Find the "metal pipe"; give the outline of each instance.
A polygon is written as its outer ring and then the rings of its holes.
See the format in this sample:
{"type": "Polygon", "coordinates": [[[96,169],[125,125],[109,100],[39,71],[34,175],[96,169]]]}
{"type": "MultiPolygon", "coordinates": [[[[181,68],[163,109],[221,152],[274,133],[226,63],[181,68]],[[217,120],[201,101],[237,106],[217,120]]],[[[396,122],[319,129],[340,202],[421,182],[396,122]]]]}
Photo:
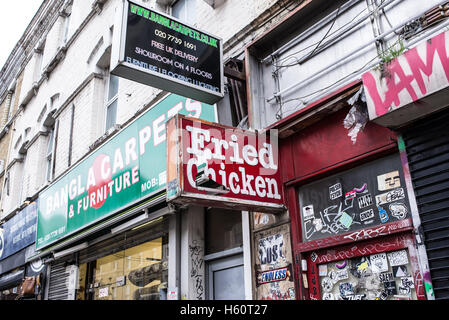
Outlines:
{"type": "MultiPolygon", "coordinates": [[[[337,63],[334,62],[329,64],[322,68],[318,71],[312,76],[294,84],[276,93],[265,101],[269,103],[274,100],[278,97],[294,88],[301,87],[306,85],[320,76],[325,72],[328,72],[334,69],[347,62],[348,59],[353,57],[356,53],[360,54],[366,51],[369,46],[376,42],[379,39],[383,38],[388,35],[412,21],[422,16],[423,14],[422,12],[414,17],[393,27],[389,30],[376,37],[372,40],[368,41],[355,49],[352,50],[351,53],[337,63]]],[[[441,1],[440,5],[447,2],[447,0],[443,0],[445,1],[441,1]]]]}
{"type": "MultiPolygon", "coordinates": [[[[338,9],[336,9],[330,14],[307,30],[296,37],[275,51],[270,55],[262,59],[262,63],[271,62],[271,56],[278,56],[305,39],[328,23],[333,19],[335,14],[337,13],[338,9]]],[[[362,0],[352,0],[342,5],[340,9],[340,13],[343,13],[350,8],[355,4],[362,0]]]]}

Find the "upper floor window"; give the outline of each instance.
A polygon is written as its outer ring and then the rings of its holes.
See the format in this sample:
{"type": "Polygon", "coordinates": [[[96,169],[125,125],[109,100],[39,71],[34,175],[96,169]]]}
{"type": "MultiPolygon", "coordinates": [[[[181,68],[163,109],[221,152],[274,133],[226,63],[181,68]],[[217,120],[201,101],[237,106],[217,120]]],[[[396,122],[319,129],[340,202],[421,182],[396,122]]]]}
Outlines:
{"type": "Polygon", "coordinates": [[[53,178],[54,174],[54,167],[53,163],[54,163],[53,159],[54,155],[55,137],[55,133],[54,126],[50,131],[49,138],[46,155],[46,181],[50,182],[53,178]]]}
{"type": "Polygon", "coordinates": [[[67,42],[69,33],[70,19],[72,10],[72,6],[71,4],[64,8],[64,9],[61,14],[63,18],[62,27],[61,31],[62,31],[61,37],[62,43],[63,44],[65,44],[67,42]]]}
{"type": "Polygon", "coordinates": [[[7,196],[11,195],[10,194],[10,172],[8,171],[5,176],[4,185],[4,194],[7,196]]]}
{"type": "Polygon", "coordinates": [[[118,95],[118,91],[119,79],[117,76],[110,74],[107,80],[107,85],[106,102],[105,107],[106,105],[106,117],[105,132],[116,124],[117,113],[118,95]]]}
{"type": "Polygon", "coordinates": [[[45,47],[45,41],[43,41],[35,48],[34,53],[35,51],[35,63],[34,68],[33,81],[39,81],[40,78],[42,73],[43,55],[45,47]]]}
{"type": "Polygon", "coordinates": [[[196,8],[196,0],[177,0],[177,1],[173,3],[171,8],[172,10],[172,16],[173,16],[186,23],[191,24],[195,24],[196,22],[196,16],[195,12],[196,8]]]}

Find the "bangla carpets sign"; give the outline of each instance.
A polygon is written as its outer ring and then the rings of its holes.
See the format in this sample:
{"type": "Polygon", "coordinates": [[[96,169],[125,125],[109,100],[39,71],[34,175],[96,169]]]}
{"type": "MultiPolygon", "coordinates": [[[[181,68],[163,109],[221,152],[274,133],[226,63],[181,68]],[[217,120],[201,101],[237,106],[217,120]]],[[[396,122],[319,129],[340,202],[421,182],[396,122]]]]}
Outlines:
{"type": "Polygon", "coordinates": [[[280,212],[284,210],[277,149],[277,136],[270,135],[266,132],[260,133],[244,130],[189,118],[178,115],[168,122],[167,127],[169,138],[167,148],[167,201],[183,204],[192,203],[215,207],[233,208],[239,210],[255,210],[265,212],[280,212]]]}
{"type": "Polygon", "coordinates": [[[223,78],[222,41],[218,38],[179,21],[172,17],[129,1],[123,1],[123,11],[121,19],[116,25],[122,29],[115,33],[112,56],[113,63],[111,72],[119,76],[168,91],[209,103],[214,103],[223,97],[224,87],[223,78]]]}
{"type": "Polygon", "coordinates": [[[39,196],[38,218],[36,248],[40,249],[79,230],[99,221],[140,200],[164,190],[166,186],[166,121],[179,112],[196,118],[200,118],[215,121],[215,107],[176,95],[171,94],[151,108],[91,154],[45,190],[39,196]]]}
{"type": "Polygon", "coordinates": [[[432,38],[422,42],[415,47],[407,51],[398,57],[385,64],[383,71],[378,68],[363,74],[362,78],[365,91],[370,119],[385,125],[397,126],[438,109],[440,104],[447,104],[444,96],[440,102],[436,96],[427,103],[412,103],[431,95],[449,86],[449,32],[445,31],[432,38]]]}

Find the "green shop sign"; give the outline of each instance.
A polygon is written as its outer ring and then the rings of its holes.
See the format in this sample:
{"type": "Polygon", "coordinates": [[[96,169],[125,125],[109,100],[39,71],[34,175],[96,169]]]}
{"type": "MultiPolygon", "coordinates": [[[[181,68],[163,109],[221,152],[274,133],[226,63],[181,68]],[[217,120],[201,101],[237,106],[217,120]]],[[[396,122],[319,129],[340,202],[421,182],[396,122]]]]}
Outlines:
{"type": "Polygon", "coordinates": [[[86,227],[114,214],[132,204],[164,190],[166,186],[166,121],[178,113],[210,121],[216,121],[215,108],[216,107],[176,95],[170,94],[134,121],[65,174],[41,193],[39,197],[36,249],[41,249],[86,227]]]}

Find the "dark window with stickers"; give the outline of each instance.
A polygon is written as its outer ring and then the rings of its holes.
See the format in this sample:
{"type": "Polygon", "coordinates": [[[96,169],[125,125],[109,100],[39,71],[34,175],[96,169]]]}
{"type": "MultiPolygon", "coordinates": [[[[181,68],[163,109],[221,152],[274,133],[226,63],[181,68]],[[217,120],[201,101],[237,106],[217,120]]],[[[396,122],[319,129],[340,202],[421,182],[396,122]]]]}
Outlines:
{"type": "Polygon", "coordinates": [[[399,154],[386,157],[370,162],[320,180],[302,186],[298,189],[303,241],[309,241],[347,233],[353,231],[407,219],[410,215],[410,208],[399,154]]]}

